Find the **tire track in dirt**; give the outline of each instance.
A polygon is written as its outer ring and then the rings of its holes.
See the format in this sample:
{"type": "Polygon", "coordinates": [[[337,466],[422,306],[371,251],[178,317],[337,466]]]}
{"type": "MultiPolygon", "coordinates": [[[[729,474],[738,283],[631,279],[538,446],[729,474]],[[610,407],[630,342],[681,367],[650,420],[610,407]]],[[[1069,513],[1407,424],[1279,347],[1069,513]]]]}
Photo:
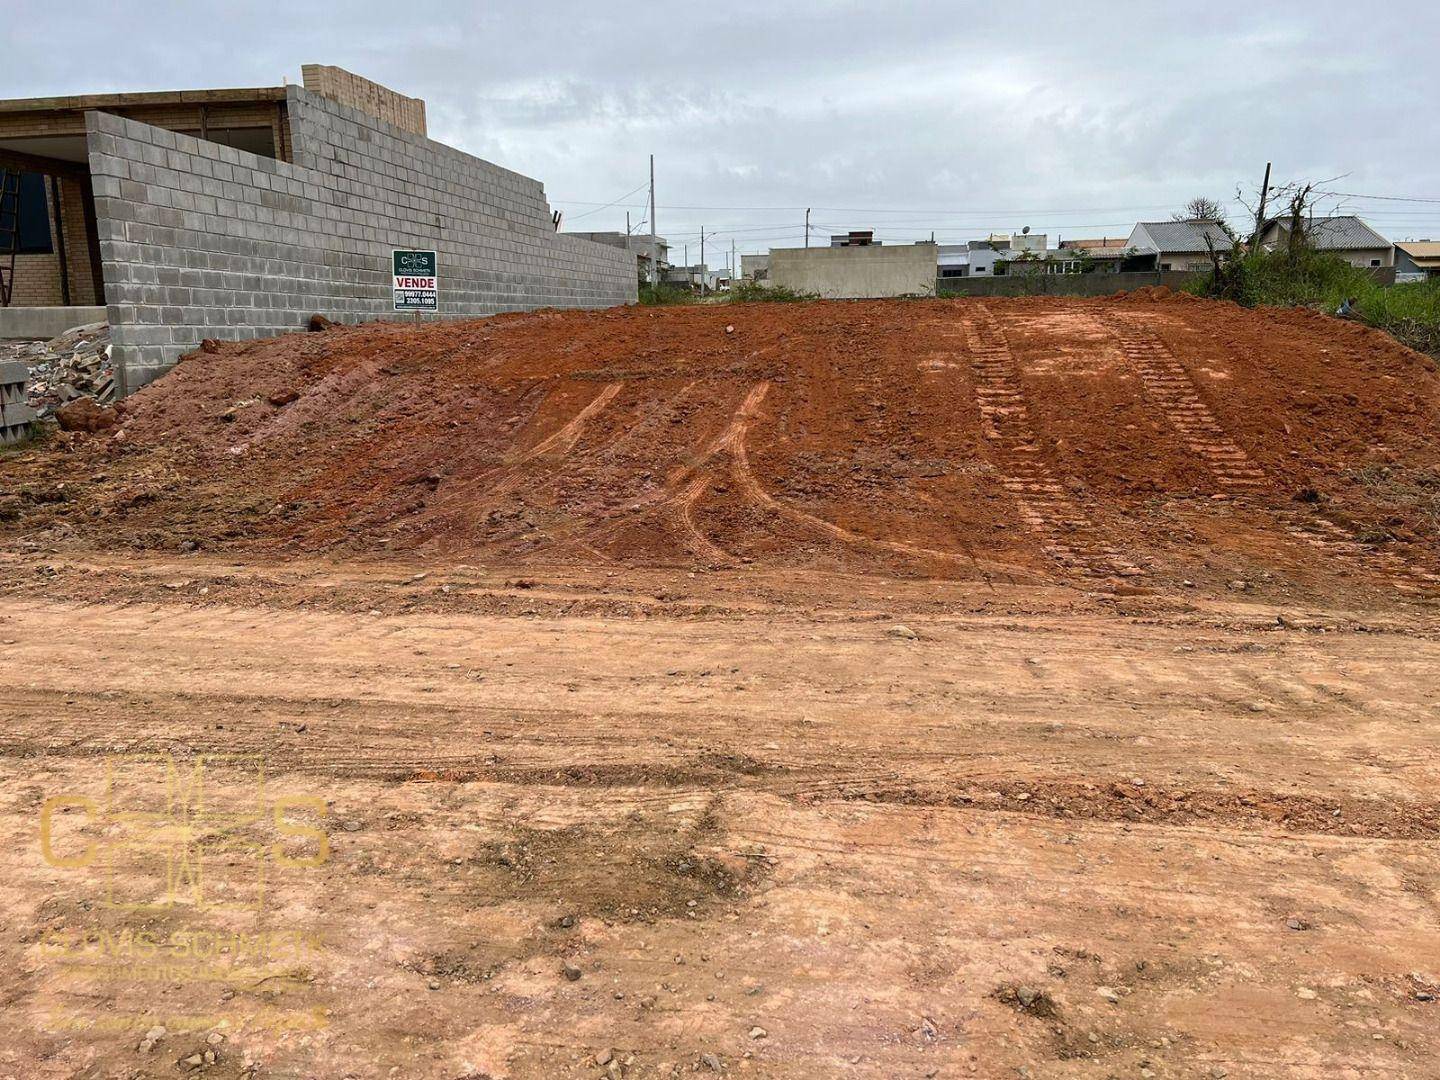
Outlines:
{"type": "Polygon", "coordinates": [[[618,393],[623,385],[619,382],[610,382],[563,427],[524,453],[518,460],[528,462],[553,451],[561,454],[568,453],[578,441],[590,419],[602,410],[618,393]]]}
{"type": "MultiPolygon", "coordinates": [[[[992,451],[1002,486],[1016,501],[1023,522],[1039,539],[1046,554],[1067,569],[1086,574],[1131,576],[1143,572],[1113,547],[1103,544],[1096,535],[1096,527],[1073,499],[1043,456],[1016,362],[998,322],[984,305],[979,305],[979,318],[964,321],[962,332],[975,381],[975,394],[985,438],[992,451]]],[[[949,323],[936,328],[941,336],[955,336],[957,332],[949,323]]]]}
{"type": "MultiPolygon", "coordinates": [[[[1147,393],[1190,447],[1202,458],[1227,494],[1258,494],[1271,486],[1263,469],[1227,434],[1218,419],[1203,401],[1187,369],[1156,334],[1120,316],[1106,313],[1095,321],[1116,338],[1125,357],[1139,373],[1147,393]]],[[[1341,562],[1361,562],[1367,569],[1389,578],[1396,587],[1407,590],[1435,586],[1440,577],[1419,568],[1395,553],[1379,551],[1357,540],[1343,528],[1315,513],[1306,514],[1290,506],[1271,510],[1286,534],[1303,544],[1341,562]]]]}
{"type": "MultiPolygon", "coordinates": [[[[506,467],[528,464],[548,455],[564,456],[570,452],[583,435],[589,422],[605,408],[621,390],[622,382],[610,382],[566,424],[534,446],[506,462],[506,467]]],[[[513,471],[491,488],[491,495],[504,495],[526,484],[526,476],[513,471]]]]}
{"type": "Polygon", "coordinates": [[[1115,337],[1125,358],[1138,373],[1146,393],[1189,448],[1203,460],[1216,479],[1223,494],[1242,494],[1264,490],[1270,486],[1266,474],[1226,432],[1210,408],[1204,403],[1188,371],[1164,342],[1151,331],[1121,316],[1107,314],[1099,318],[1100,325],[1115,337]]]}
{"type": "MultiPolygon", "coordinates": [[[[732,477],[746,498],[753,504],[805,528],[848,546],[866,548],[923,560],[938,560],[961,564],[981,572],[996,572],[1011,575],[1014,568],[981,560],[968,553],[944,550],[862,535],[783,502],[765,489],[751,469],[746,439],[753,416],[764,396],[752,390],[737,412],[737,420],[744,414],[744,423],[734,422],[712,447],[711,452],[725,451],[730,455],[732,477]]],[[[768,381],[758,385],[768,388],[768,381]]]]}
{"type": "Polygon", "coordinates": [[[468,507],[468,517],[479,503],[477,495],[482,493],[488,497],[502,496],[523,487],[527,479],[526,475],[515,471],[518,466],[526,465],[554,450],[566,455],[583,435],[588,423],[611,402],[623,387],[623,382],[613,381],[606,385],[564,425],[532,447],[508,454],[498,463],[485,468],[465,484],[449,484],[426,503],[426,512],[432,517],[445,514],[453,508],[468,507]]]}
{"type": "MultiPolygon", "coordinates": [[[[1432,799],[1380,799],[1351,791],[1328,793],[1283,791],[1260,782],[1224,790],[1192,779],[1151,787],[1099,772],[1014,775],[982,758],[965,764],[960,775],[938,774],[908,759],[890,768],[855,769],[849,756],[762,760],[720,745],[645,753],[640,745],[615,760],[596,760],[623,733],[562,738],[551,746],[440,752],[430,745],[407,755],[388,744],[344,748],[340,734],[302,744],[279,742],[271,729],[230,721],[223,736],[202,729],[185,731],[186,753],[200,755],[217,768],[238,759],[263,759],[267,773],[404,784],[475,783],[562,789],[623,789],[623,798],[634,807],[662,807],[674,803],[677,790],[761,793],[797,803],[859,802],[1061,818],[1115,821],[1360,840],[1431,841],[1440,835],[1440,804],[1432,799]]],[[[185,716],[195,703],[165,690],[147,697],[153,724],[114,729],[114,695],[68,694],[92,715],[69,714],[67,737],[58,740],[43,713],[18,688],[6,687],[8,699],[23,702],[0,742],[0,763],[43,755],[49,766],[68,769],[73,762],[168,754],[174,734],[160,734],[163,715],[185,716]]],[[[363,709],[350,740],[376,738],[387,724],[407,721],[382,705],[373,716],[363,709]]],[[[565,730],[585,725],[586,713],[560,710],[554,716],[565,730]]],[[[294,715],[279,725],[297,733],[307,725],[294,715]]],[[[1024,743],[1015,743],[1008,751],[1021,754],[1024,743]]]]}
{"type": "Polygon", "coordinates": [[[864,548],[921,560],[938,560],[962,564],[971,569],[1013,576],[1014,568],[979,560],[968,554],[861,535],[781,501],[761,484],[750,465],[747,437],[772,387],[770,380],[761,380],[753,384],[736,406],[723,430],[706,443],[695,459],[671,472],[663,491],[631,504],[626,517],[601,527],[593,536],[605,536],[627,525],[635,512],[657,512],[686,539],[692,550],[714,561],[733,563],[738,559],[700,531],[693,517],[694,507],[726,472],[746,502],[809,532],[851,547],[864,548]]]}
{"type": "Polygon", "coordinates": [[[1341,563],[1359,563],[1369,570],[1389,579],[1392,586],[1406,592],[1433,591],[1440,582],[1440,576],[1426,570],[1393,551],[1379,550],[1355,538],[1349,531],[1316,513],[1306,514],[1300,510],[1287,507],[1273,511],[1287,535],[1341,563]]]}
{"type": "MultiPolygon", "coordinates": [[[[598,541],[633,523],[638,514],[656,513],[663,523],[680,533],[693,553],[717,563],[730,564],[737,561],[735,557],[702,533],[693,519],[693,508],[717,478],[711,462],[722,453],[733,454],[733,448],[741,439],[770,388],[769,380],[762,380],[751,387],[734,411],[724,429],[709,442],[695,459],[673,470],[661,490],[633,501],[619,519],[601,525],[590,534],[591,542],[598,541]]],[[[688,392],[693,381],[676,399],[688,392]]]]}

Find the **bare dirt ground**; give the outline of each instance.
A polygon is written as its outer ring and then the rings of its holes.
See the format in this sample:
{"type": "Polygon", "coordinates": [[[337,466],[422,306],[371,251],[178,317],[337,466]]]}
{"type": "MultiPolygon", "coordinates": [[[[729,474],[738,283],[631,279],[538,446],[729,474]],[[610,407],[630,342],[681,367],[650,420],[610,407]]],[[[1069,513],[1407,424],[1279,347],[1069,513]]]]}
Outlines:
{"type": "Polygon", "coordinates": [[[1440,608],[1430,478],[1439,458],[1433,365],[1368,332],[1299,315],[1176,304],[1021,301],[545,315],[425,331],[351,330],[197,356],[133,402],[118,428],[0,459],[0,1078],[105,1078],[994,1077],[1411,1077],[1440,1076],[1440,608]]]}

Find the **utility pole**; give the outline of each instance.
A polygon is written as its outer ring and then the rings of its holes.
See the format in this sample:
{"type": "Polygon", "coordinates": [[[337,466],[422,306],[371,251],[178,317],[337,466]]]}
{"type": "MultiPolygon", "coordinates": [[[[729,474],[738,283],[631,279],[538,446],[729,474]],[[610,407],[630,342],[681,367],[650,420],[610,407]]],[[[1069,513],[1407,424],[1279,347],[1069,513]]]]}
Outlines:
{"type": "Polygon", "coordinates": [[[652,277],[652,285],[658,283],[659,279],[658,254],[658,229],[656,221],[655,190],[654,155],[651,153],[649,160],[650,177],[649,196],[650,206],[649,213],[651,229],[652,277]]]}
{"type": "Polygon", "coordinates": [[[736,261],[736,243],[732,236],[731,255],[729,271],[729,276],[732,283],[732,288],[736,277],[737,262],[736,261]]]}
{"type": "Polygon", "coordinates": [[[701,291],[702,298],[706,292],[706,274],[705,251],[705,232],[703,224],[700,228],[700,269],[701,279],[700,281],[701,291]]]}
{"type": "Polygon", "coordinates": [[[810,245],[810,219],[811,209],[807,207],[805,214],[805,248],[808,249],[810,245]]]}
{"type": "Polygon", "coordinates": [[[1267,162],[1265,169],[1256,216],[1256,223],[1254,233],[1251,239],[1252,246],[1258,244],[1265,222],[1265,214],[1270,183],[1271,169],[1271,162],[1267,162]]]}

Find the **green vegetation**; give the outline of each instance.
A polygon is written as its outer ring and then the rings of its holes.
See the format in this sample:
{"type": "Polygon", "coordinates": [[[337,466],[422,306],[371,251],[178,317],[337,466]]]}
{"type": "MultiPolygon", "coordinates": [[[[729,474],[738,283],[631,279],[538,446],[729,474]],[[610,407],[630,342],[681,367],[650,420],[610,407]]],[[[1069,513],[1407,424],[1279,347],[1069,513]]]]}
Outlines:
{"type": "Polygon", "coordinates": [[[728,295],[728,303],[775,302],[786,303],[811,301],[820,299],[818,294],[795,290],[787,287],[771,285],[763,285],[754,281],[745,280],[732,282],[728,295]]]}
{"type": "Polygon", "coordinates": [[[663,284],[653,285],[643,282],[639,287],[638,300],[641,305],[652,306],[687,304],[695,302],[696,298],[694,293],[688,289],[663,284]]]}
{"type": "Polygon", "coordinates": [[[1366,269],[1354,267],[1340,257],[1302,246],[1294,251],[1249,252],[1238,249],[1216,270],[1196,278],[1186,289],[1198,295],[1232,300],[1245,306],[1303,306],[1334,313],[1347,297],[1357,317],[1367,324],[1386,331],[1411,348],[1440,355],[1440,280],[1389,286],[1379,284],[1366,269]]]}

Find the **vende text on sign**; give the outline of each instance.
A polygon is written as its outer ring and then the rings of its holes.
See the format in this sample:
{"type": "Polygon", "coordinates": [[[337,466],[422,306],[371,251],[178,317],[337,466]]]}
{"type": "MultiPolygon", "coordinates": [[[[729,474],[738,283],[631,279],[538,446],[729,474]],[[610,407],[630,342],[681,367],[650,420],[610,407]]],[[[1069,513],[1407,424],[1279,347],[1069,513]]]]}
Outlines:
{"type": "Polygon", "coordinates": [[[392,250],[392,258],[394,311],[438,311],[438,261],[436,251],[392,250]]]}

